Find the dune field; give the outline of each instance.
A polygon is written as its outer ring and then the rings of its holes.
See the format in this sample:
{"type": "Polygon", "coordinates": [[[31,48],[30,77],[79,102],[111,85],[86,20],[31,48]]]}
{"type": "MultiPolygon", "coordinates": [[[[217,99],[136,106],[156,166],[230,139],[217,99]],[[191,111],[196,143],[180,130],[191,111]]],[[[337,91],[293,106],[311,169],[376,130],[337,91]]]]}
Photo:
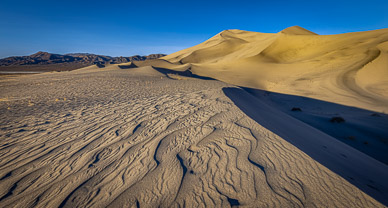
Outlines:
{"type": "Polygon", "coordinates": [[[388,207],[388,114],[388,29],[363,32],[321,36],[299,27],[292,27],[275,34],[271,34],[234,30],[226,30],[196,46],[151,61],[108,65],[104,68],[92,66],[72,71],[16,76],[0,76],[0,207],[264,207],[388,207]],[[336,117],[344,120],[330,120],[336,117]]]}

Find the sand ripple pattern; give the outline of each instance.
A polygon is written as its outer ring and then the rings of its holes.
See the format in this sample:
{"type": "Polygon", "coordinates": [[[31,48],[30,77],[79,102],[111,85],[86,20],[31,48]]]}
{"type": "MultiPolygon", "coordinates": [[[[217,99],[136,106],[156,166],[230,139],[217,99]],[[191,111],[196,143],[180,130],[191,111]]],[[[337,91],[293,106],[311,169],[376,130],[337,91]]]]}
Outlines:
{"type": "MultiPolygon", "coordinates": [[[[222,93],[222,87],[228,85],[215,81],[191,80],[170,80],[159,75],[143,77],[132,72],[113,71],[97,72],[85,75],[75,73],[60,77],[60,81],[53,83],[54,87],[63,89],[59,93],[64,97],[75,92],[71,86],[63,87],[55,84],[66,82],[65,77],[81,83],[78,90],[83,91],[93,89],[95,95],[89,98],[68,100],[67,102],[80,102],[73,106],[52,109],[50,105],[39,105],[38,100],[58,94],[57,90],[42,96],[25,86],[25,94],[33,97],[38,109],[24,117],[16,113],[10,115],[5,113],[1,118],[0,155],[0,207],[198,207],[227,207],[237,205],[251,207],[377,207],[381,205],[349,183],[321,165],[299,150],[246,116],[222,93]],[[98,79],[92,76],[104,76],[116,90],[111,92],[105,83],[92,81],[98,79]],[[128,86],[120,84],[119,80],[125,79],[128,86]],[[107,101],[100,101],[99,96],[105,97],[107,101]],[[137,91],[130,88],[146,89],[137,91]]],[[[44,83],[59,77],[55,75],[42,77],[34,75],[31,85],[44,83]]],[[[26,84],[21,82],[1,85],[11,91],[26,84]]],[[[1,103],[1,111],[6,113],[7,104],[1,103]]]]}

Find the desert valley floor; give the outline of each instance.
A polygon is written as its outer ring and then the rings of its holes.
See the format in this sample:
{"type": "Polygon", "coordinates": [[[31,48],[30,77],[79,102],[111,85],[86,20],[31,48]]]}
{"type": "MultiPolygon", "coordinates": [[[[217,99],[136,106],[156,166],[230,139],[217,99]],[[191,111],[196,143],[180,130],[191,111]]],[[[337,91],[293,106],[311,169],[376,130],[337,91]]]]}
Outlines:
{"type": "Polygon", "coordinates": [[[272,106],[261,104],[242,88],[214,80],[208,80],[164,74],[149,66],[123,70],[114,64],[103,69],[93,66],[69,72],[0,77],[0,207],[218,207],[238,206],[253,207],[384,207],[387,203],[387,165],[368,156],[284,113],[272,106]],[[285,122],[274,131],[271,119],[260,121],[266,113],[285,122]],[[291,134],[295,141],[282,135],[282,128],[291,130],[306,129],[300,135],[291,134]],[[252,111],[252,102],[257,110],[257,115],[246,113],[252,111]]]}

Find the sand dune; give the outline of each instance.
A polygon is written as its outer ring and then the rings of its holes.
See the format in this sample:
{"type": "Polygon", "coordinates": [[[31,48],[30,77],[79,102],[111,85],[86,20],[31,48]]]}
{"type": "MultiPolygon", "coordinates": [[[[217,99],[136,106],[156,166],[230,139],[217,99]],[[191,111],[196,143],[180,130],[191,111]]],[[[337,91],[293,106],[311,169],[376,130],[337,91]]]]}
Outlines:
{"type": "MultiPolygon", "coordinates": [[[[0,142],[0,207],[90,207],[144,207],[176,207],[180,206],[195,207],[261,206],[280,207],[384,207],[380,203],[288,142],[251,119],[225,94],[224,89],[240,89],[218,81],[193,79],[179,80],[171,79],[149,67],[121,69],[115,64],[102,69],[92,67],[65,73],[49,73],[2,79],[0,83],[2,99],[0,106],[1,133],[0,142]]],[[[341,160],[342,156],[334,151],[333,159],[341,160]]]]}
{"type": "Polygon", "coordinates": [[[295,26],[274,34],[270,34],[237,30],[227,30],[220,33],[201,44],[169,55],[161,59],[165,61],[154,62],[153,65],[177,70],[182,70],[190,68],[193,73],[218,79],[223,81],[241,86],[295,95],[310,97],[331,102],[363,108],[380,112],[388,110],[388,102],[387,93],[388,85],[387,51],[388,29],[333,35],[317,35],[300,27],[295,26]]]}

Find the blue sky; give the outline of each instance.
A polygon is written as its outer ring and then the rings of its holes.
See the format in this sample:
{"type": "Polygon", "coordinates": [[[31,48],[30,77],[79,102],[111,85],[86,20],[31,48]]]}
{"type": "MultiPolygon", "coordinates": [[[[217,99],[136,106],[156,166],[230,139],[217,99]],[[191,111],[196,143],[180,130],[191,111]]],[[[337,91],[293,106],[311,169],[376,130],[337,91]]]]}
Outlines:
{"type": "Polygon", "coordinates": [[[289,26],[298,25],[319,34],[330,34],[388,28],[388,0],[353,1],[345,0],[334,0],[316,1],[312,0],[270,1],[225,0],[221,1],[161,1],[147,0],[126,1],[70,0],[66,1],[44,0],[0,0],[0,57],[27,55],[40,51],[45,51],[56,53],[86,52],[114,56],[128,56],[137,54],[144,55],[152,53],[171,53],[200,43],[221,31],[227,29],[238,29],[261,32],[268,32],[275,33],[289,26]]]}

